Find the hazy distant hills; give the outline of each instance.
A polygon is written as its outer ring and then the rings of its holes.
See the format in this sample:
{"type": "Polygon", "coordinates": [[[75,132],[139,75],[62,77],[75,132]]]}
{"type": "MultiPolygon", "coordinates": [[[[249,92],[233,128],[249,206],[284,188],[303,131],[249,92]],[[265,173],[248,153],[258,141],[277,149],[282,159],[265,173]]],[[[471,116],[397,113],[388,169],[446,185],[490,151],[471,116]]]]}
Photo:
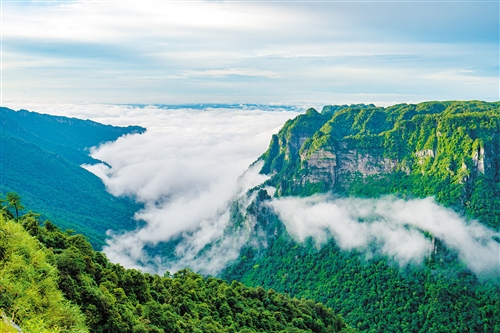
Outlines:
{"type": "Polygon", "coordinates": [[[61,156],[75,163],[79,164],[97,162],[96,160],[88,156],[89,148],[105,142],[113,141],[124,134],[143,133],[146,129],[139,126],[117,127],[118,126],[104,125],[93,121],[59,116],[55,116],[22,110],[16,111],[5,108],[0,108],[0,119],[3,133],[27,142],[33,143],[45,150],[61,156]]]}
{"type": "Polygon", "coordinates": [[[136,222],[131,219],[140,206],[127,198],[117,198],[108,193],[100,179],[79,166],[84,163],[94,164],[98,161],[88,156],[89,148],[108,141],[112,141],[125,134],[142,133],[145,129],[137,126],[119,127],[101,124],[87,120],[40,114],[23,110],[17,112],[6,108],[0,108],[1,135],[0,148],[0,194],[15,191],[21,195],[24,206],[35,212],[43,212],[44,216],[63,228],[73,229],[89,237],[94,246],[98,248],[102,245],[106,229],[132,229],[136,222]]]}

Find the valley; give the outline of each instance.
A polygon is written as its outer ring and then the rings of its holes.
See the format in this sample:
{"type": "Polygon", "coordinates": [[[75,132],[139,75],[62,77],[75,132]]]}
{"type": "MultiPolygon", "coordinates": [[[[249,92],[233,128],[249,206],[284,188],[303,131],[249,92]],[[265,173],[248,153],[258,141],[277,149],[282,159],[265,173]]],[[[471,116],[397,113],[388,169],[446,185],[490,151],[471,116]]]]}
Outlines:
{"type": "MultiPolygon", "coordinates": [[[[2,164],[4,193],[19,189],[25,209],[17,220],[7,204],[3,210],[3,230],[16,230],[36,239],[29,250],[42,253],[56,270],[53,276],[60,305],[66,307],[64,298],[77,305],[65,331],[84,326],[94,332],[355,332],[497,332],[500,313],[499,211],[500,207],[500,104],[475,101],[461,102],[450,101],[395,105],[385,108],[372,105],[325,106],[320,113],[312,108],[288,121],[271,139],[268,150],[261,155],[238,182],[248,184],[238,191],[228,193],[227,201],[212,215],[200,216],[200,223],[167,235],[141,248],[144,254],[136,265],[155,270],[147,273],[112,263],[99,251],[99,246],[117,244],[126,250],[127,229],[134,235],[146,232],[151,222],[130,219],[142,206],[132,198],[117,198],[107,192],[102,181],[77,163],[107,164],[106,160],[91,160],[84,148],[125,134],[144,133],[144,127],[100,128],[93,141],[70,144],[74,131],[50,130],[53,137],[36,142],[43,134],[26,125],[17,125],[18,131],[2,133],[2,164]],[[102,193],[89,198],[76,193],[91,191],[88,182],[102,193]],[[92,206],[94,199],[113,213],[108,216],[92,206]],[[126,231],[109,242],[108,229],[126,231]],[[37,196],[41,188],[54,194],[50,199],[37,196]],[[37,162],[37,168],[23,161],[28,156],[37,162]],[[65,203],[58,195],[71,196],[71,205],[65,203]],[[62,133],[71,139],[58,139],[56,133],[62,133]],[[180,267],[169,272],[164,267],[180,267]]],[[[7,264],[22,254],[3,238],[3,262],[7,264]]],[[[0,298],[2,309],[10,309],[18,304],[15,296],[5,292],[0,298]]],[[[152,207],[159,212],[176,207],[162,203],[152,207]]],[[[14,117],[4,110],[4,124],[12,124],[14,117]]],[[[26,310],[36,319],[43,311],[32,308],[26,310]]],[[[110,150],[100,156],[111,156],[113,144],[105,146],[110,150]]],[[[25,327],[36,324],[13,320],[25,327]]],[[[60,118],[64,129],[68,118],[60,118]]],[[[57,325],[48,320],[47,327],[57,325]]]]}

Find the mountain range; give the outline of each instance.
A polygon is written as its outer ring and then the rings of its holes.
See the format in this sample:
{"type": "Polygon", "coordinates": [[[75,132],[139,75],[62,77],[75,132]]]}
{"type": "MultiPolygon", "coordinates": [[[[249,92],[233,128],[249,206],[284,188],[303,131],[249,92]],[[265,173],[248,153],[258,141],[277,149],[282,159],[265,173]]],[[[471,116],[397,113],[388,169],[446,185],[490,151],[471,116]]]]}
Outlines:
{"type": "Polygon", "coordinates": [[[313,109],[289,121],[272,138],[268,150],[258,159],[263,165],[260,172],[270,177],[264,184],[252,190],[254,199],[250,205],[237,202],[233,205],[233,221],[227,228],[226,235],[246,231],[250,236],[239,257],[219,275],[226,279],[238,281],[320,301],[344,316],[348,323],[362,332],[497,332],[500,319],[500,260],[499,256],[500,180],[500,103],[447,101],[395,105],[387,108],[365,105],[325,106],[320,113],[313,109]],[[487,274],[474,268],[489,256],[483,267],[487,274]],[[424,245],[420,253],[413,252],[419,243],[424,245]],[[483,244],[491,249],[481,253],[483,244]],[[469,237],[467,241],[458,241],[462,236],[469,237]]]}

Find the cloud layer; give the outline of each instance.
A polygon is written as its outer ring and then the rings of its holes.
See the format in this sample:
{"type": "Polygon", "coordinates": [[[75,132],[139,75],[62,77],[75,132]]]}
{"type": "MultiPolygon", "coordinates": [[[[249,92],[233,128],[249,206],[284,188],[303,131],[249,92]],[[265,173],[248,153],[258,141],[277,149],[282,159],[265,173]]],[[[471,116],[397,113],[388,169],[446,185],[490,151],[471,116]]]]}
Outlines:
{"type": "Polygon", "coordinates": [[[467,222],[456,213],[439,205],[431,198],[412,200],[403,200],[390,197],[379,199],[332,199],[327,195],[316,195],[308,198],[287,197],[273,200],[270,204],[285,224],[288,232],[298,240],[303,241],[309,237],[313,237],[319,245],[325,243],[329,237],[333,237],[341,248],[348,250],[357,249],[371,252],[374,244],[380,252],[387,255],[403,265],[410,263],[421,263],[425,257],[430,255],[433,250],[432,237],[439,238],[449,248],[457,251],[460,257],[473,272],[498,275],[500,264],[500,244],[492,238],[499,235],[474,221],[467,222]],[[426,237],[423,232],[427,232],[431,235],[426,237]]]}

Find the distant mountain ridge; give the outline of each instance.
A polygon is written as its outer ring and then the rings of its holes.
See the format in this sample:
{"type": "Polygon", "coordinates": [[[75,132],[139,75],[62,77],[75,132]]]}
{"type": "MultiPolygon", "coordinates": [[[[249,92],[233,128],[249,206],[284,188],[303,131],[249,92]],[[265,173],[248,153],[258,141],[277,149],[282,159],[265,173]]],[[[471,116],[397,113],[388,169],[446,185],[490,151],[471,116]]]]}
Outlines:
{"type": "Polygon", "coordinates": [[[143,133],[146,129],[138,126],[119,127],[100,124],[94,121],[42,114],[24,110],[16,111],[6,108],[0,108],[0,124],[1,128],[0,145],[0,193],[16,192],[21,195],[25,206],[36,212],[43,212],[45,216],[61,227],[75,230],[89,237],[93,245],[98,248],[104,244],[105,231],[109,229],[119,230],[135,228],[136,223],[132,218],[135,212],[142,207],[128,198],[116,198],[107,192],[101,180],[95,175],[80,167],[83,163],[92,164],[101,162],[90,157],[88,148],[117,139],[122,135],[143,133]]]}
{"type": "Polygon", "coordinates": [[[25,110],[16,111],[6,108],[0,108],[0,125],[3,133],[37,145],[43,149],[58,154],[76,164],[92,163],[101,162],[90,157],[88,149],[108,141],[114,141],[119,137],[128,134],[141,134],[147,130],[139,126],[133,126],[121,127],[101,124],[93,121],[38,113],[25,110]]]}
{"type": "Polygon", "coordinates": [[[238,103],[226,104],[228,103],[189,103],[187,104],[126,104],[129,106],[140,108],[150,107],[153,106],[160,109],[172,110],[183,109],[199,110],[214,109],[223,109],[246,110],[255,110],[278,111],[301,111],[304,109],[299,106],[294,105],[266,104],[238,103]]]}

